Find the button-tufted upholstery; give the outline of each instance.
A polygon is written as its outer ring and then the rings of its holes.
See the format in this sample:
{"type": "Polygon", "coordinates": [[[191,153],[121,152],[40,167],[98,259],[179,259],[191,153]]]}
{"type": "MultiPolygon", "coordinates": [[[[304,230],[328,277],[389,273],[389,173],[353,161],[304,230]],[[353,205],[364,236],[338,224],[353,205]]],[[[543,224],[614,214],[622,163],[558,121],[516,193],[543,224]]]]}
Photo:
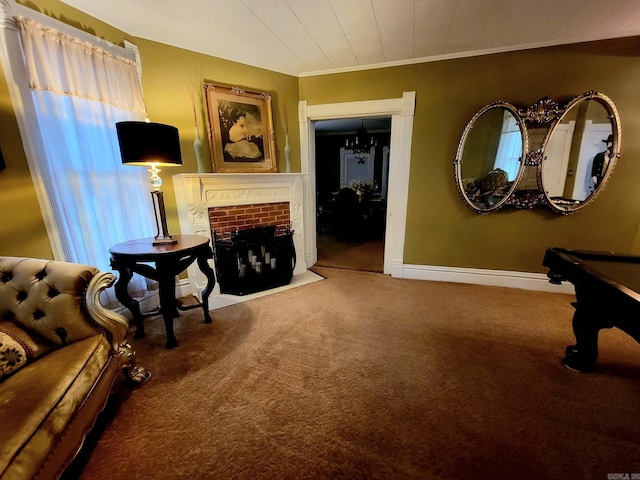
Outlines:
{"type": "Polygon", "coordinates": [[[57,479],[77,452],[106,402],[117,374],[124,369],[128,379],[142,383],[149,373],[134,366],[135,355],[125,340],[129,322],[122,316],[103,307],[99,301],[101,292],[112,284],[115,278],[111,272],[100,272],[94,267],[58,261],[0,256],[0,357],[0,368],[4,365],[6,375],[0,377],[0,480],[57,479]],[[18,352],[21,346],[29,360],[19,364],[7,357],[7,353],[18,352]],[[11,341],[15,342],[7,349],[6,344],[11,341]]]}
{"type": "Polygon", "coordinates": [[[98,268],[59,261],[26,258],[0,257],[0,320],[10,321],[38,334],[57,345],[66,345],[99,333],[98,326],[86,320],[87,315],[85,303],[85,297],[90,280],[98,273],[98,268]]]}

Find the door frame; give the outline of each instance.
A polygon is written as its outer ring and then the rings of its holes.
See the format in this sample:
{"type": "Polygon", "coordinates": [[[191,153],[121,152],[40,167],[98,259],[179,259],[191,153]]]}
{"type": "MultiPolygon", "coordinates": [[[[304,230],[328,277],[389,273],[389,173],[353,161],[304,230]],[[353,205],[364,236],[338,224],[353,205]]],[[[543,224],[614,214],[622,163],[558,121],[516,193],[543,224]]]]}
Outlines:
{"type": "Polygon", "coordinates": [[[394,277],[402,277],[408,197],[408,192],[412,139],[415,108],[416,91],[404,92],[402,98],[314,105],[308,105],[306,101],[300,101],[298,107],[300,127],[301,171],[304,175],[305,260],[310,267],[317,262],[316,213],[316,194],[315,121],[345,118],[391,117],[391,127],[388,188],[383,272],[394,277]]]}

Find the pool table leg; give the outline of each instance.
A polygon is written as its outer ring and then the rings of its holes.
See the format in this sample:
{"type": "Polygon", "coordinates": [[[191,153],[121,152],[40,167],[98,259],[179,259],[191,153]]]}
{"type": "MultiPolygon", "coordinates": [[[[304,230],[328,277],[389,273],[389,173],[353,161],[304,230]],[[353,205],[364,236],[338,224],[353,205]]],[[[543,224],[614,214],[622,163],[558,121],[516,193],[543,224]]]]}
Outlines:
{"type": "Polygon", "coordinates": [[[573,317],[573,330],[576,340],[576,344],[566,348],[563,363],[568,369],[584,372],[588,372],[593,371],[598,355],[598,335],[601,327],[594,315],[578,303],[573,317]]]}

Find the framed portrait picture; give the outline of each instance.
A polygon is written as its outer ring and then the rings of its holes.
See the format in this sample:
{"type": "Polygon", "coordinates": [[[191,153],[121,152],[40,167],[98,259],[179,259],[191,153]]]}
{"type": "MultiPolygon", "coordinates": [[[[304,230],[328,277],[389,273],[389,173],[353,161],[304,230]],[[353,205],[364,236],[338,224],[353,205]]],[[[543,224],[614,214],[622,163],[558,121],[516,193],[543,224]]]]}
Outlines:
{"type": "Polygon", "coordinates": [[[204,82],[204,99],[206,106],[210,146],[214,172],[255,173],[263,173],[276,172],[276,163],[271,101],[271,95],[267,93],[253,92],[237,87],[221,86],[204,82]]]}

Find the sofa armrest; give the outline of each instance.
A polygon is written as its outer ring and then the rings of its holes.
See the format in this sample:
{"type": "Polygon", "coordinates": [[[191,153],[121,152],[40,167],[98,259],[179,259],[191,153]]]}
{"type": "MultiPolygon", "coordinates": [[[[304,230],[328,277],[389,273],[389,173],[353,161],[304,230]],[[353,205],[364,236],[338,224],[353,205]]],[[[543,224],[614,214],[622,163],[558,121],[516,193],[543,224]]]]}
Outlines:
{"type": "Polygon", "coordinates": [[[112,286],[116,278],[112,272],[99,272],[91,279],[86,292],[86,308],[92,320],[106,331],[113,349],[117,353],[119,362],[126,377],[134,383],[141,383],[148,379],[151,373],[135,364],[135,353],[130,344],[126,342],[129,326],[128,320],[118,313],[103,306],[100,300],[101,293],[106,289],[112,286]]]}
{"type": "Polygon", "coordinates": [[[115,275],[110,272],[99,272],[91,279],[86,292],[86,306],[91,319],[108,332],[110,341],[114,350],[118,351],[120,345],[125,339],[128,333],[129,323],[125,317],[112,310],[108,309],[101,304],[100,297],[101,293],[115,283],[115,275]]]}

